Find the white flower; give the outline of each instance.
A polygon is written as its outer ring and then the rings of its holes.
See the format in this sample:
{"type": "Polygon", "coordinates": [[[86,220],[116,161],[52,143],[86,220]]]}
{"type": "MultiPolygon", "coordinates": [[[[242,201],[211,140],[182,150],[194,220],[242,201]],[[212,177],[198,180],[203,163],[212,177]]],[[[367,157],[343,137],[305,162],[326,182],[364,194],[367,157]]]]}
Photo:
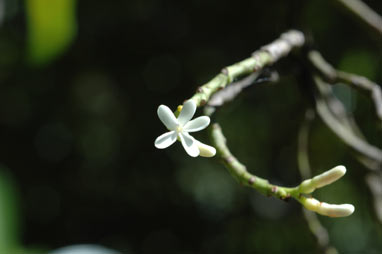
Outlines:
{"type": "Polygon", "coordinates": [[[196,111],[196,103],[192,100],[188,100],[183,106],[177,119],[172,111],[168,107],[164,105],[159,105],[157,112],[159,118],[169,131],[165,133],[158,137],[155,141],[155,147],[159,149],[163,149],[168,147],[174,143],[178,138],[182,144],[188,155],[195,157],[200,156],[210,157],[214,156],[216,152],[215,148],[206,145],[198,141],[189,134],[189,132],[195,132],[204,129],[208,126],[210,122],[210,118],[207,116],[202,116],[190,121],[194,115],[196,111]]]}

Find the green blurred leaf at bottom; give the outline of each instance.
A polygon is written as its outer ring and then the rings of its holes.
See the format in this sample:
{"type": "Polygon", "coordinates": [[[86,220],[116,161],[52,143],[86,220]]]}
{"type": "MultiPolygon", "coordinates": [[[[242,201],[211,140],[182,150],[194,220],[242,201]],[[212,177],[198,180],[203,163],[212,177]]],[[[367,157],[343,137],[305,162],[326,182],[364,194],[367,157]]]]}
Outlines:
{"type": "Polygon", "coordinates": [[[0,165],[0,253],[16,253],[16,250],[20,250],[19,233],[19,216],[18,205],[19,201],[14,182],[8,170],[4,167],[0,165]]]}
{"type": "Polygon", "coordinates": [[[76,0],[26,0],[27,21],[28,33],[28,48],[27,61],[30,65],[39,66],[44,65],[49,63],[65,51],[74,39],[77,29],[75,14],[76,0]]]}

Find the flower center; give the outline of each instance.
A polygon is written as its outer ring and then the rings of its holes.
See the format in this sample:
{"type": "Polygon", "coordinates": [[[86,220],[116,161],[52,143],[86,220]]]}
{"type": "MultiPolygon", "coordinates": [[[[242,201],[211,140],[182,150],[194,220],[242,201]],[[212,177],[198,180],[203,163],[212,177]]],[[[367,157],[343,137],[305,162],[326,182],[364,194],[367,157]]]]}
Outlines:
{"type": "Polygon", "coordinates": [[[178,125],[175,130],[177,133],[183,132],[182,131],[182,126],[180,125],[178,125]]]}

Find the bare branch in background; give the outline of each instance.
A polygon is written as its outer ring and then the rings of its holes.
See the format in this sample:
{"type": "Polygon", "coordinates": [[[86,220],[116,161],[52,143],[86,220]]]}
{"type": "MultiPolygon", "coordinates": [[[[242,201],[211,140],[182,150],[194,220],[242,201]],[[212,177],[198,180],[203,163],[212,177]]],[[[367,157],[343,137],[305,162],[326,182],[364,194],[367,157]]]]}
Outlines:
{"type": "MultiPolygon", "coordinates": [[[[364,163],[364,165],[373,170],[380,170],[382,165],[382,150],[370,144],[364,139],[358,135],[347,125],[342,122],[339,119],[344,117],[344,115],[339,116],[334,109],[333,111],[328,101],[328,95],[331,90],[330,85],[317,76],[314,76],[314,81],[317,88],[317,93],[315,97],[316,101],[316,109],[318,113],[326,125],[347,145],[359,155],[365,158],[359,160],[364,163]]],[[[341,103],[338,99],[337,104],[341,103]]],[[[349,122],[351,120],[346,120],[349,122]]]]}
{"type": "Polygon", "coordinates": [[[0,26],[1,26],[5,17],[5,4],[4,0],[0,0],[0,26]]]}
{"type": "Polygon", "coordinates": [[[359,21],[368,27],[380,38],[382,37],[382,20],[381,16],[360,0],[336,0],[337,3],[350,14],[354,17],[359,21]]]}
{"type": "Polygon", "coordinates": [[[210,99],[207,105],[210,106],[217,107],[221,106],[225,103],[233,100],[241,91],[249,86],[253,85],[255,83],[259,83],[263,81],[276,82],[278,81],[279,77],[278,73],[276,71],[272,71],[269,75],[269,77],[263,78],[264,79],[258,77],[262,74],[259,72],[255,72],[248,76],[238,81],[232,83],[228,86],[221,90],[215,93],[210,99]]]}
{"type": "Polygon", "coordinates": [[[225,88],[215,93],[211,98],[208,103],[209,107],[210,106],[216,107],[221,106],[225,103],[231,101],[245,88],[253,84],[260,73],[259,72],[255,72],[250,75],[237,82],[234,82],[225,88]]]}
{"type": "MultiPolygon", "coordinates": [[[[305,118],[299,130],[298,137],[298,148],[297,155],[298,167],[300,174],[303,179],[311,178],[311,170],[309,160],[309,135],[312,122],[315,118],[315,114],[313,109],[308,109],[305,114],[305,118]]],[[[328,230],[320,223],[318,216],[314,212],[304,209],[302,209],[304,217],[307,223],[310,230],[315,237],[316,238],[319,249],[328,254],[334,254],[339,252],[334,247],[330,246],[328,230]]]]}
{"type": "Polygon", "coordinates": [[[298,144],[297,159],[299,170],[301,177],[305,179],[311,177],[311,168],[310,166],[308,153],[309,149],[308,150],[309,144],[309,136],[310,128],[311,124],[315,117],[315,113],[313,109],[307,109],[305,113],[305,118],[299,130],[298,137],[298,144]]]}
{"type": "Polygon", "coordinates": [[[310,51],[308,54],[308,58],[310,62],[313,66],[320,74],[325,80],[331,84],[342,83],[349,85],[354,88],[363,93],[367,94],[372,100],[375,108],[376,114],[381,124],[382,124],[382,94],[381,87],[377,84],[364,77],[357,75],[340,71],[338,71],[326,61],[320,53],[316,51],[310,51]]]}
{"type": "Polygon", "coordinates": [[[373,204],[375,212],[380,223],[382,223],[382,173],[380,172],[372,172],[372,173],[367,174],[365,179],[368,185],[373,196],[373,204]]]}

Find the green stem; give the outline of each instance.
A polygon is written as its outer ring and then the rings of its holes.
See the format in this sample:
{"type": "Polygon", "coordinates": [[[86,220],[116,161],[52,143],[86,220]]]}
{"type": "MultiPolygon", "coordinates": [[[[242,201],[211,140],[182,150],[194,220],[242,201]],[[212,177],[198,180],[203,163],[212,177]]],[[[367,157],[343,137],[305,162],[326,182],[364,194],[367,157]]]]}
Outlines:
{"type": "Polygon", "coordinates": [[[259,50],[253,53],[251,57],[222,69],[222,71],[210,81],[198,88],[195,94],[190,99],[194,100],[197,106],[204,106],[215,92],[224,88],[235,80],[245,75],[248,75],[254,72],[261,71],[266,66],[275,63],[278,59],[287,55],[294,49],[303,46],[305,39],[303,34],[299,31],[291,30],[281,35],[280,38],[269,44],[264,46],[259,50]]]}
{"type": "Polygon", "coordinates": [[[217,151],[217,156],[220,157],[230,173],[239,183],[245,186],[251,187],[255,189],[261,193],[268,196],[273,196],[279,198],[283,200],[293,197],[300,201],[300,194],[297,187],[285,187],[271,184],[268,180],[257,176],[252,174],[247,171],[246,166],[239,162],[234,155],[233,156],[226,144],[226,139],[223,134],[221,127],[216,123],[212,125],[211,132],[211,138],[214,145],[217,151]]]}

